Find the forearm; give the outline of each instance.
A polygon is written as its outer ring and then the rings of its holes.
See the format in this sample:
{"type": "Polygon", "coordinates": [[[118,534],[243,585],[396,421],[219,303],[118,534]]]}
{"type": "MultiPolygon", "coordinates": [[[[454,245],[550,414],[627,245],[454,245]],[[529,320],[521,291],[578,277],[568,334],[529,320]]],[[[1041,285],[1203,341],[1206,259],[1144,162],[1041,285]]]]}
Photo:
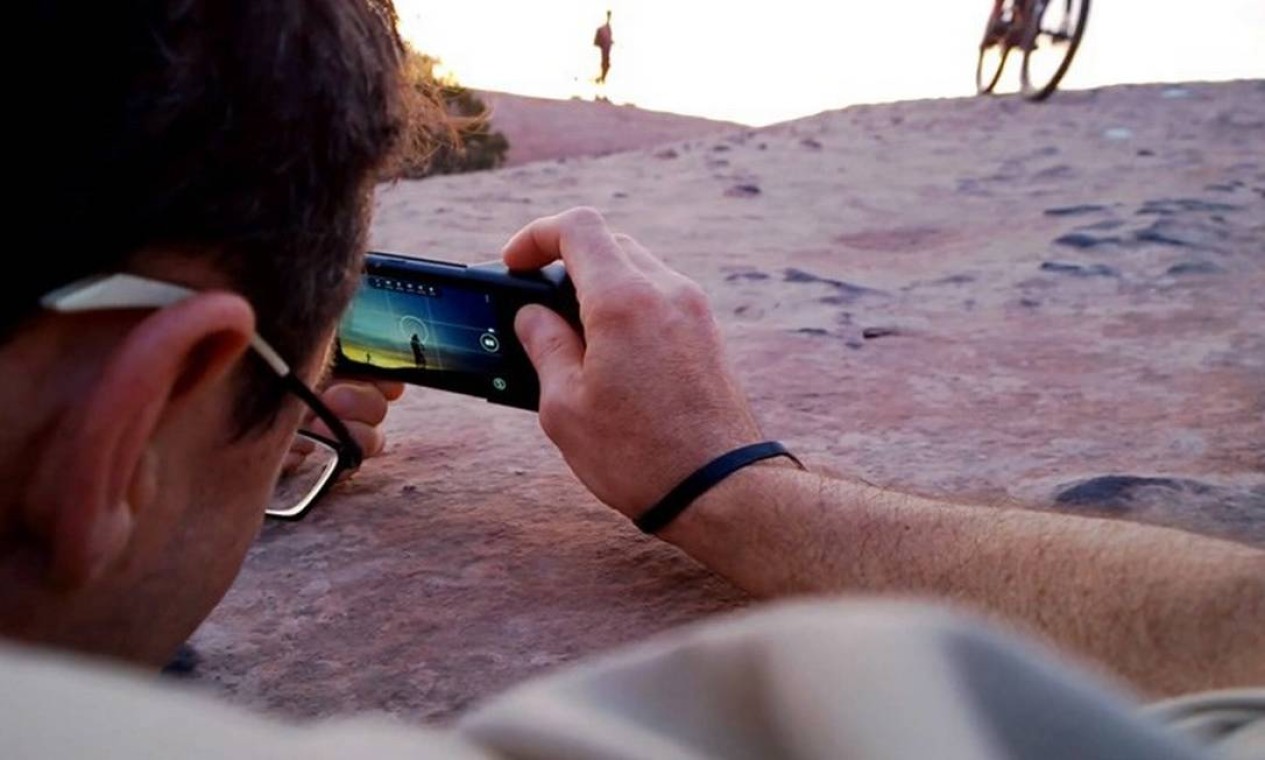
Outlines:
{"type": "MultiPolygon", "coordinates": [[[[660,535],[741,586],[761,596],[805,592],[896,592],[952,599],[1029,629],[1098,660],[1154,694],[1265,680],[1265,554],[1244,547],[1159,528],[1033,512],[958,506],[901,496],[763,463],[742,470],[710,490],[660,535]]],[[[525,307],[514,324],[541,382],[539,421],[578,477],[597,498],[628,517],[639,515],[685,476],[718,454],[760,439],[760,430],[725,358],[719,330],[702,289],[662,263],[630,237],[612,233],[596,211],[579,209],[535,221],[507,243],[503,259],[512,270],[535,269],[563,257],[574,284],[584,325],[583,338],[563,318],[541,307],[525,307]]]]}
{"type": "Polygon", "coordinates": [[[760,465],[735,474],[698,501],[661,535],[749,592],[764,596],[827,592],[897,592],[948,599],[1041,634],[1061,646],[1091,657],[1146,691],[1158,695],[1265,681],[1265,553],[1235,544],[1156,527],[1025,510],[963,506],[903,495],[780,467],[760,465]]]}

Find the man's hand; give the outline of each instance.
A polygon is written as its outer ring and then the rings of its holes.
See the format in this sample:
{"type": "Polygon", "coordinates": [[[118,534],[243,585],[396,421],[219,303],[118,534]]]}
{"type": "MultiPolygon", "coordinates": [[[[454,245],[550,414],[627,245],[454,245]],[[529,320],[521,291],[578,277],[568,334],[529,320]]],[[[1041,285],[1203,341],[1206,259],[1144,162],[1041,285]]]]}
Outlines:
{"type": "MultiPolygon", "coordinates": [[[[321,393],[321,399],[344,423],[361,448],[366,458],[380,455],[385,448],[386,438],[382,425],[389,410],[389,403],[399,399],[404,394],[404,384],[398,381],[361,379],[335,376],[321,393]]],[[[311,429],[325,436],[331,434],[319,420],[315,420],[311,429]]]]}
{"type": "MultiPolygon", "coordinates": [[[[742,469],[703,495],[659,535],[752,594],[768,596],[845,592],[924,595],[951,601],[1023,628],[1103,664],[1154,695],[1256,683],[1265,678],[1265,552],[1151,525],[1015,509],[1001,510],[908,496],[788,468],[758,466],[742,469]]],[[[541,307],[524,307],[515,326],[542,380],[540,422],[584,484],[598,497],[630,517],[638,515],[689,473],[713,457],[761,437],[723,356],[718,330],[699,287],[670,270],[629,237],[612,234],[598,213],[581,209],[534,222],[511,239],[503,255],[511,269],[533,269],[562,257],[577,288],[584,340],[559,316],[541,307]]]]}
{"type": "MultiPolygon", "coordinates": [[[[388,412],[389,404],[403,396],[404,384],[395,381],[358,379],[335,376],[322,391],[320,397],[333,413],[343,421],[367,458],[379,455],[385,448],[386,438],[382,425],[388,412]]],[[[283,472],[296,468],[311,451],[311,443],[297,437],[283,464],[283,472]]],[[[332,437],[332,432],[309,412],[301,427],[322,436],[332,437]]]]}
{"type": "Polygon", "coordinates": [[[629,236],[612,233],[599,213],[584,208],[537,220],[518,232],[504,248],[504,261],[511,270],[533,270],[562,258],[575,286],[585,335],[583,339],[562,317],[541,306],[526,306],[518,313],[515,328],[541,379],[540,422],[579,479],[600,499],[631,518],[640,514],[691,472],[725,451],[760,440],[760,431],[726,361],[720,335],[705,294],[696,283],[670,269],[629,236]]]}

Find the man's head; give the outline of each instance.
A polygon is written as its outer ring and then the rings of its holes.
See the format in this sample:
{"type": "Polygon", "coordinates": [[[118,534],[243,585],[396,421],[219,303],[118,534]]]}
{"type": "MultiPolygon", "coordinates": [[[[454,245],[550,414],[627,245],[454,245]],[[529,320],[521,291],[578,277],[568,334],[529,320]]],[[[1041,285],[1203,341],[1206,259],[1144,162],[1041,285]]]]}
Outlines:
{"type": "Polygon", "coordinates": [[[39,172],[22,183],[28,203],[17,215],[39,249],[9,252],[20,261],[0,287],[0,541],[0,634],[143,660],[159,661],[196,625],[227,588],[255,531],[301,410],[247,349],[256,330],[310,381],[320,372],[334,323],[349,297],[365,241],[372,183],[405,125],[399,77],[400,51],[389,0],[146,0],[126,3],[37,3],[21,33],[57,42],[58,54],[32,68],[26,79],[24,147],[39,172]],[[186,285],[201,293],[168,308],[69,315],[44,312],[37,303],[42,294],[84,276],[126,271],[186,285]]]}

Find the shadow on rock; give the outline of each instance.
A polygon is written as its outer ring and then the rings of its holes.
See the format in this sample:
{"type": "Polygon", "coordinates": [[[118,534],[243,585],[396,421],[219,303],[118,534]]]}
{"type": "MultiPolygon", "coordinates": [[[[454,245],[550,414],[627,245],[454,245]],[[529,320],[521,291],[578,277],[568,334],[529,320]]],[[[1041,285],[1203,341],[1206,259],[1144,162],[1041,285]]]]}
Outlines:
{"type": "Polygon", "coordinates": [[[1113,474],[1091,478],[1061,487],[1053,499],[1060,511],[1093,513],[1140,519],[1180,527],[1257,545],[1265,545],[1265,484],[1250,486],[1232,486],[1212,484],[1185,478],[1149,477],[1113,474]]]}

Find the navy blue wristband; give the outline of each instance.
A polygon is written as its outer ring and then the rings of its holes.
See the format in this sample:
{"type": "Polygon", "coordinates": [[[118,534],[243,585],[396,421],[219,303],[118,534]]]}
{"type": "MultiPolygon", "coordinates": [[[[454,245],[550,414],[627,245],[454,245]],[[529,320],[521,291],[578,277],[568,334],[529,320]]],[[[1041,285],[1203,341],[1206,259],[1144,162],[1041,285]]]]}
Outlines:
{"type": "Polygon", "coordinates": [[[705,492],[741,468],[766,459],[782,456],[788,457],[803,470],[803,464],[778,441],[767,441],[741,447],[718,457],[702,467],[686,478],[668,493],[665,497],[634,520],[634,524],[645,533],[654,534],[668,525],[705,492]]]}

